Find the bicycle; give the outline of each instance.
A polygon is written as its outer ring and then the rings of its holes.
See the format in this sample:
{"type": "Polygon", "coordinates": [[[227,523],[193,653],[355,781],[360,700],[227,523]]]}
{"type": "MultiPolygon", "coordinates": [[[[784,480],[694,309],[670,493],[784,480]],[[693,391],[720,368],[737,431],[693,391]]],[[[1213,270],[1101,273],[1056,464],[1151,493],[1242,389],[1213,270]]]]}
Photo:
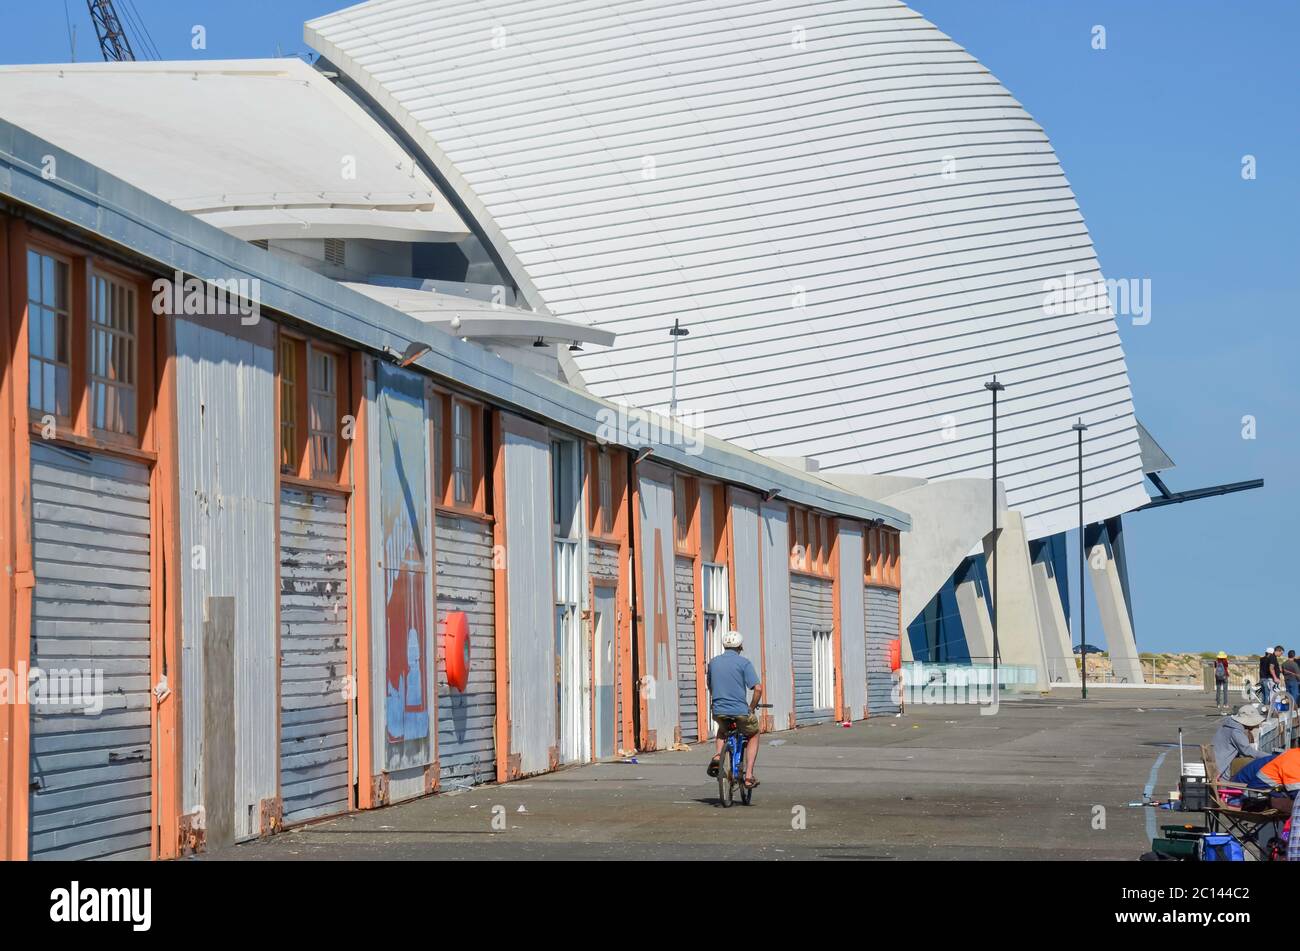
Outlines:
{"type": "MultiPolygon", "coordinates": [[[[743,760],[745,741],[736,729],[737,717],[727,716],[728,725],[723,736],[723,749],[717,773],[720,805],[725,809],[734,804],[735,789],[738,784],[741,789],[741,803],[747,806],[751,804],[753,790],[744,785],[743,778],[744,773],[743,760]]],[[[770,708],[772,704],[757,704],[754,710],[770,708]]]]}

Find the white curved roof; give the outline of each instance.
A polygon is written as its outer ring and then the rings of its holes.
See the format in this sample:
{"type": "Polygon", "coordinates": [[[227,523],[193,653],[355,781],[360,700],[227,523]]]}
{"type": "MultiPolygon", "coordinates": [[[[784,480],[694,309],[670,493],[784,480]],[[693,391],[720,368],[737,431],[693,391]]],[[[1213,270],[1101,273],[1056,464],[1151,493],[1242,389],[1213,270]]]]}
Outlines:
{"type": "Polygon", "coordinates": [[[368,238],[397,241],[457,240],[469,232],[430,180],[371,117],[316,70],[295,57],[269,60],[181,62],[122,62],[0,67],[0,116],[239,238],[368,238]]]}
{"type": "Polygon", "coordinates": [[[999,474],[1036,538],[1075,524],[1075,417],[1088,421],[1088,519],[1105,518],[1146,502],[1126,367],[1114,320],[1108,313],[1049,315],[1042,306],[1049,278],[1099,276],[1098,262],[1072,191],[1042,130],[989,71],[919,15],[894,0],[653,0],[567,0],[375,0],[308,23],[305,38],[414,137],[493,241],[533,307],[619,332],[619,347],[577,360],[588,386],[599,395],[648,407],[668,406],[674,318],[691,330],[681,341],[679,399],[691,422],[761,453],[817,457],[822,469],[931,477],[989,476],[989,395],[980,385],[994,373],[1009,386],[1001,400],[999,474]]]}

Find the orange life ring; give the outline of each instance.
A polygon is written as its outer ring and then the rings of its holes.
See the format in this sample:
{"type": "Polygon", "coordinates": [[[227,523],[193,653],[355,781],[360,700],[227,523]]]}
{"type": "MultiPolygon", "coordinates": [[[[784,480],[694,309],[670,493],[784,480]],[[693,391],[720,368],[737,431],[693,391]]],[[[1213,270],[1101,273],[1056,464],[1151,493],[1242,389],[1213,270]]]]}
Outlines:
{"type": "Polygon", "coordinates": [[[449,612],[446,618],[444,634],[444,653],[448,684],[463,693],[468,683],[470,660],[470,642],[468,622],[466,614],[460,611],[449,612]]]}

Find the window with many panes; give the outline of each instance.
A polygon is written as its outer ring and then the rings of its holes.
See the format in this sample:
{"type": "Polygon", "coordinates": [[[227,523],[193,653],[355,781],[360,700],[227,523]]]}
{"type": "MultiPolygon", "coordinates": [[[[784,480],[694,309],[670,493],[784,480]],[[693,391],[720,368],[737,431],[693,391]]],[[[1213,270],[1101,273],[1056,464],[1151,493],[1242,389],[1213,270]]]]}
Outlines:
{"type": "Polygon", "coordinates": [[[290,337],[281,337],[279,343],[280,415],[280,462],[282,470],[294,469],[297,456],[297,432],[298,428],[297,409],[297,342],[290,337]]]}
{"type": "Polygon", "coordinates": [[[349,409],[349,390],[346,359],[343,354],[328,347],[281,332],[278,345],[279,435],[281,473],[287,476],[316,481],[335,482],[343,479],[343,420],[349,409]]]}
{"type": "Polygon", "coordinates": [[[70,267],[67,262],[48,254],[29,249],[27,257],[28,268],[27,291],[30,365],[29,370],[29,407],[36,412],[66,419],[71,415],[71,384],[70,351],[71,321],[70,267]]]}
{"type": "Polygon", "coordinates": [[[309,346],[308,361],[308,426],[311,478],[335,478],[339,470],[338,362],[335,354],[309,346]]]}
{"type": "Polygon", "coordinates": [[[137,370],[137,329],[136,290],[130,284],[96,273],[91,279],[89,319],[90,333],[90,356],[88,371],[90,392],[91,426],[101,431],[135,436],[138,420],[136,402],[137,370]]]}
{"type": "Polygon", "coordinates": [[[432,428],[434,497],[438,505],[485,515],[488,507],[484,437],[485,409],[480,405],[440,390],[432,390],[430,411],[432,428]]]}
{"type": "Polygon", "coordinates": [[[458,505],[472,505],[474,501],[474,466],[473,461],[474,443],[474,412],[470,406],[457,400],[452,400],[452,464],[453,500],[458,505]]]}
{"type": "Polygon", "coordinates": [[[820,631],[814,630],[812,634],[812,665],[813,707],[817,710],[829,709],[834,706],[834,677],[832,632],[825,630],[820,631]]]}

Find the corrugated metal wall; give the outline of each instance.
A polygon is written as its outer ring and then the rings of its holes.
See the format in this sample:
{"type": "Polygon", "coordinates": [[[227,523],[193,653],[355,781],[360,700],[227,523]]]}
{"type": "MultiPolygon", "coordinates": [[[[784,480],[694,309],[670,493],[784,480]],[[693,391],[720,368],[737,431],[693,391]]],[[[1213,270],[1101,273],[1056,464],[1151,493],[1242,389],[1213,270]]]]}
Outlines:
{"type": "Polygon", "coordinates": [[[675,624],[677,635],[677,676],[681,738],[683,742],[695,742],[698,738],[698,693],[696,679],[697,665],[696,661],[697,623],[695,606],[694,558],[678,556],[675,563],[675,624]]]}
{"type": "Polygon", "coordinates": [[[541,427],[503,413],[506,511],[497,515],[506,519],[506,552],[509,664],[510,755],[518,755],[518,768],[523,776],[548,770],[551,750],[558,744],[555,701],[554,594],[552,581],[551,468],[549,434],[541,427]]]}
{"type": "Polygon", "coordinates": [[[439,514],[436,519],[436,531],[438,632],[443,630],[448,611],[463,611],[467,617],[470,635],[470,666],[468,683],[464,692],[454,689],[446,681],[442,639],[438,639],[439,670],[444,674],[438,678],[438,751],[441,783],[452,786],[489,782],[495,778],[495,746],[494,729],[496,708],[493,544],[492,527],[478,519],[439,514]]]}
{"type": "Polygon", "coordinates": [[[802,725],[827,721],[834,714],[832,709],[813,709],[812,631],[817,630],[831,631],[833,625],[832,602],[832,584],[830,580],[795,573],[791,577],[790,596],[792,623],[792,651],[795,687],[795,708],[797,724],[802,725]]]}
{"type": "Polygon", "coordinates": [[[149,472],[145,466],[100,455],[48,446],[32,441],[32,526],[36,583],[33,600],[31,669],[78,671],[78,680],[62,682],[81,696],[64,696],[64,700],[94,700],[97,671],[102,672],[103,709],[96,714],[81,705],[45,702],[31,706],[30,783],[30,855],[31,859],[149,858],[151,840],[150,547],[149,472]]]}
{"type": "Polygon", "coordinates": [[[864,540],[860,523],[838,519],[838,542],[840,555],[838,596],[839,600],[841,657],[840,670],[844,705],[843,718],[851,720],[863,719],[867,714],[867,678],[865,644],[865,622],[863,590],[864,560],[864,540]]]}
{"type": "Polygon", "coordinates": [[[899,592],[892,588],[868,586],[864,590],[864,606],[866,622],[866,658],[868,682],[868,708],[871,715],[894,714],[900,710],[889,662],[889,643],[899,637],[899,592]]]}
{"type": "Polygon", "coordinates": [[[356,695],[347,688],[349,622],[347,576],[347,499],[340,494],[285,487],[281,488],[280,513],[280,785],[285,824],[347,811],[350,805],[348,731],[349,697],[356,695]]]}
{"type": "Polygon", "coordinates": [[[639,635],[643,640],[646,669],[641,671],[642,678],[651,678],[646,687],[647,722],[641,729],[650,731],[649,748],[665,749],[674,743],[679,725],[678,686],[676,675],[677,642],[673,601],[674,575],[674,505],[671,474],[657,466],[643,464],[638,467],[638,494],[641,512],[637,528],[637,544],[642,560],[639,570],[639,635]]]}
{"type": "Polygon", "coordinates": [[[757,497],[731,489],[729,495],[732,514],[732,555],[736,601],[733,625],[744,637],[744,652],[762,678],[766,676],[763,666],[763,643],[760,598],[763,589],[759,558],[759,526],[757,497]]]}
{"type": "Polygon", "coordinates": [[[276,797],[277,752],[276,563],[277,448],[274,359],[271,348],[186,320],[176,320],[181,559],[183,720],[182,809],[188,814],[203,806],[209,847],[259,834],[261,801],[276,797]]]}
{"type": "Polygon", "coordinates": [[[783,730],[794,726],[794,693],[791,632],[788,507],[779,503],[765,503],[761,505],[762,583],[766,666],[764,702],[772,704],[770,712],[774,729],[783,730]]]}

